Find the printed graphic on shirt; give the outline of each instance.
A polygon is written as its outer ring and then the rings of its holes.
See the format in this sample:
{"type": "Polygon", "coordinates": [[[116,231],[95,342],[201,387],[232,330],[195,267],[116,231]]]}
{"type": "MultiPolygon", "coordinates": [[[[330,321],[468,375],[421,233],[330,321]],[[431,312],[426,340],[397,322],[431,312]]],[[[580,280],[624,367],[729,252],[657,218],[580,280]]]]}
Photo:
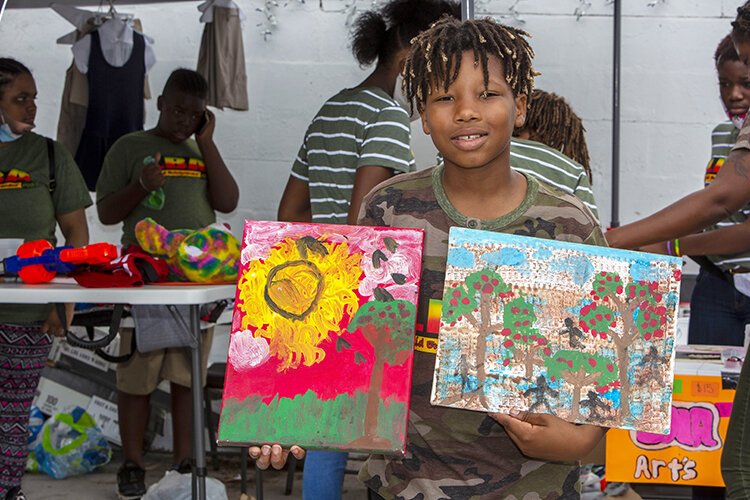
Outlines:
{"type": "Polygon", "coordinates": [[[186,157],[166,156],[161,158],[160,165],[163,172],[166,177],[181,177],[206,178],[206,169],[205,164],[200,158],[186,157]]]}
{"type": "Polygon", "coordinates": [[[428,307],[426,324],[422,323],[417,323],[416,328],[415,341],[415,350],[428,353],[436,354],[437,350],[437,342],[441,318],[442,301],[439,299],[430,299],[428,307]]]}
{"type": "Polygon", "coordinates": [[[20,169],[13,168],[8,171],[0,171],[0,190],[7,189],[20,189],[33,187],[34,184],[31,180],[30,174],[20,169]]]}
{"type": "Polygon", "coordinates": [[[704,183],[707,185],[711,183],[715,178],[718,174],[725,161],[725,158],[712,158],[706,168],[706,171],[704,179],[704,183]]]}

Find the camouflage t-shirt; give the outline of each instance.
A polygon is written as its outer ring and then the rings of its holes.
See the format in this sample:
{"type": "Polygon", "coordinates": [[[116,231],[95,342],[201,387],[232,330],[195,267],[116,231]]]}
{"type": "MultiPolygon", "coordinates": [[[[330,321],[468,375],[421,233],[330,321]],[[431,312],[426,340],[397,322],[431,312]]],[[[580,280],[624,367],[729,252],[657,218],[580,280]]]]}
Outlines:
{"type": "Polygon", "coordinates": [[[443,407],[431,406],[429,401],[433,375],[447,252],[449,227],[456,226],[596,245],[607,244],[592,212],[577,198],[527,176],[527,194],[518,208],[495,220],[472,219],[460,214],[450,203],[443,189],[441,166],[413,173],[400,175],[381,184],[365,197],[360,214],[360,225],[421,228],[426,232],[419,299],[411,402],[406,456],[401,459],[372,455],[360,471],[360,478],[368,487],[387,499],[524,499],[530,493],[539,499],[577,498],[578,464],[549,463],[524,457],[502,427],[484,413],[443,407]]]}

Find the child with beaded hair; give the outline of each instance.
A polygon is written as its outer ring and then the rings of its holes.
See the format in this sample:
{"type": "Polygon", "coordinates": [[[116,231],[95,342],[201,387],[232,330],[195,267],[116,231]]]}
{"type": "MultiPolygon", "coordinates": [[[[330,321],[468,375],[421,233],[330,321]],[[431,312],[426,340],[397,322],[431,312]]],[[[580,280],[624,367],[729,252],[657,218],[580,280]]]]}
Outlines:
{"type": "Polygon", "coordinates": [[[591,180],[590,158],[585,137],[585,128],[581,119],[573,110],[563,97],[537,88],[533,90],[528,100],[528,109],[525,124],[514,131],[514,137],[538,142],[545,144],[558,150],[582,165],[587,176],[591,180]]]}
{"type": "MultiPolygon", "coordinates": [[[[352,31],[352,53],[363,68],[375,64],[370,74],[355,87],[343,89],[324,103],[310,124],[293,165],[278,211],[278,220],[355,225],[362,198],[376,185],[394,175],[415,170],[415,163],[411,149],[411,121],[409,105],[401,93],[400,75],[411,39],[443,15],[460,16],[460,4],[453,0],[389,0],[380,7],[363,13],[357,18],[352,31]]],[[[348,455],[344,452],[312,451],[305,460],[302,491],[304,500],[340,500],[348,455]]]]}
{"type": "MultiPolygon", "coordinates": [[[[444,17],[414,40],[404,68],[404,89],[420,113],[424,132],[429,134],[445,161],[439,166],[398,176],[379,184],[363,200],[358,222],[363,225],[425,229],[425,245],[418,308],[418,335],[437,341],[438,332],[428,328],[428,303],[442,299],[447,253],[447,238],[450,227],[464,227],[600,245],[605,243],[602,232],[590,210],[576,197],[510,168],[510,142],[513,129],[524,124],[527,99],[533,87],[532,51],[525,32],[487,19],[464,21],[444,17]]],[[[602,439],[606,430],[598,426],[570,424],[554,416],[513,410],[511,414],[490,414],[430,405],[430,393],[435,363],[435,351],[418,347],[415,352],[407,449],[405,458],[371,455],[359,475],[376,498],[440,498],[485,500],[503,498],[577,498],[578,462],[602,439]]],[[[299,456],[302,452],[297,446],[286,452],[276,446],[268,447],[257,465],[279,467],[289,452],[299,456]]],[[[253,448],[250,455],[259,457],[261,449],[253,448]]]]}

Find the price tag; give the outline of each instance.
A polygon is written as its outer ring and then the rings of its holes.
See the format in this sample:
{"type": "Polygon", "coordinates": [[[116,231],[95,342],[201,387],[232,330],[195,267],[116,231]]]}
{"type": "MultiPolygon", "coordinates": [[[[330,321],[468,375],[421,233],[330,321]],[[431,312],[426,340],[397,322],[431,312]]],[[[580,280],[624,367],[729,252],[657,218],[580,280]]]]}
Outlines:
{"type": "Polygon", "coordinates": [[[719,396],[721,389],[720,383],[712,381],[692,381],[691,387],[692,395],[694,396],[710,398],[715,398],[719,396]]]}

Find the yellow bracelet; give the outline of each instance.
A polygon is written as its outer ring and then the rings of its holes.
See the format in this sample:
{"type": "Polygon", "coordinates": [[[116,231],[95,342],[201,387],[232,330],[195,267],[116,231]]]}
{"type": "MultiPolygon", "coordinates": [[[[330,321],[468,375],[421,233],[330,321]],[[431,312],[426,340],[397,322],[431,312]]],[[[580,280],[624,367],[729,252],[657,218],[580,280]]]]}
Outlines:
{"type": "Polygon", "coordinates": [[[675,255],[679,257],[682,257],[679,245],[679,239],[675,238],[677,239],[674,239],[674,247],[675,255]]]}

